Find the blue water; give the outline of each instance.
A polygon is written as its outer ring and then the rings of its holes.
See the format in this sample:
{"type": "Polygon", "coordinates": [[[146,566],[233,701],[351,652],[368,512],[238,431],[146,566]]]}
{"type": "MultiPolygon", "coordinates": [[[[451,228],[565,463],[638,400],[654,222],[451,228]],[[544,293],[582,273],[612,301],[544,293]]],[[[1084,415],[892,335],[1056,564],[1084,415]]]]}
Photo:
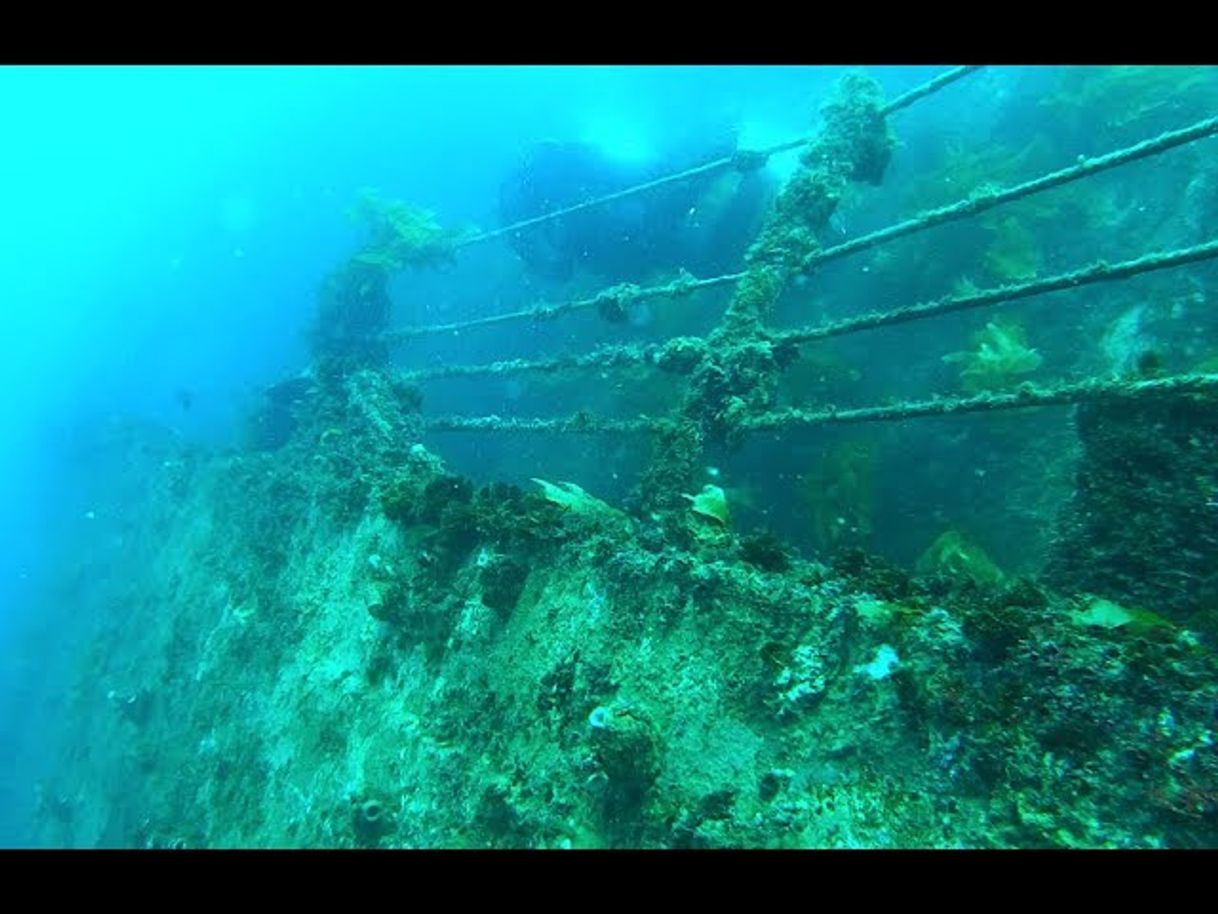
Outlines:
{"type": "MultiPolygon", "coordinates": [[[[211,443],[231,440],[244,395],[305,365],[304,335],[318,282],[354,243],[358,230],[344,215],[361,187],[370,186],[434,210],[445,224],[495,225],[500,182],[527,147],[545,138],[594,141],[628,158],[697,130],[696,119],[738,125],[747,139],[769,143],[802,133],[839,71],[813,68],[552,68],[10,67],[0,71],[0,96],[6,100],[6,141],[0,149],[0,183],[7,210],[0,231],[0,289],[4,290],[5,333],[0,336],[0,383],[5,391],[0,418],[3,519],[0,583],[13,588],[46,547],[48,505],[65,496],[56,469],[77,428],[120,414],[142,416],[211,443]],[[191,410],[183,411],[173,395],[181,388],[193,392],[191,410]]],[[[887,70],[885,80],[895,93],[937,72],[933,67],[887,70]]],[[[473,294],[481,292],[475,276],[457,278],[473,294]]]]}

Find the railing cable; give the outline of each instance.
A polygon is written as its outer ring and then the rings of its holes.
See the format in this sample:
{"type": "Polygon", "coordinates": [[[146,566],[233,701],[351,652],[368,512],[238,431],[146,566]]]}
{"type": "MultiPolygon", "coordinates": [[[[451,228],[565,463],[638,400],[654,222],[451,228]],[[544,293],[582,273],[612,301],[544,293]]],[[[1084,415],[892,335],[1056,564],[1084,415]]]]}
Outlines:
{"type": "MultiPolygon", "coordinates": [[[[540,224],[624,199],[674,183],[734,168],[749,170],[763,166],[770,157],[806,145],[809,140],[806,136],[752,151],[740,151],[730,156],[725,156],[692,168],[560,209],[468,237],[457,242],[457,248],[463,248],[528,229],[540,224]]],[[[883,115],[894,113],[960,79],[979,69],[977,65],[957,67],[898,97],[880,109],[883,115]]]]}
{"type": "MultiPolygon", "coordinates": [[[[1134,381],[1092,379],[1043,387],[1027,383],[1010,392],[990,392],[968,397],[935,398],[921,401],[905,401],[888,405],[848,409],[825,408],[817,410],[793,408],[770,412],[744,419],[741,426],[746,431],[772,431],[791,426],[813,426],[884,421],[902,421],[920,418],[1065,405],[1087,402],[1218,394],[1218,374],[1194,373],[1134,381]]],[[[669,420],[643,416],[633,419],[612,419],[584,413],[566,417],[521,419],[496,416],[439,416],[423,420],[427,431],[482,431],[533,433],[574,433],[579,434],[656,432],[671,425],[669,420]]]]}
{"type": "MultiPolygon", "coordinates": [[[[1082,288],[1089,285],[1126,279],[1138,275],[1218,258],[1218,239],[1194,246],[1147,255],[1113,264],[1100,261],[1076,270],[1018,284],[1005,286],[846,318],[811,327],[772,331],[768,335],[769,342],[778,345],[800,345],[815,341],[1002,303],[1054,292],[1082,288]]],[[[420,381],[445,378],[516,374],[529,372],[548,373],[569,370],[612,369],[638,365],[664,365],[668,357],[678,364],[684,361],[677,350],[706,345],[705,339],[697,337],[674,337],[664,343],[611,345],[602,346],[580,354],[540,359],[517,359],[475,364],[449,364],[402,373],[405,380],[420,381]]]]}

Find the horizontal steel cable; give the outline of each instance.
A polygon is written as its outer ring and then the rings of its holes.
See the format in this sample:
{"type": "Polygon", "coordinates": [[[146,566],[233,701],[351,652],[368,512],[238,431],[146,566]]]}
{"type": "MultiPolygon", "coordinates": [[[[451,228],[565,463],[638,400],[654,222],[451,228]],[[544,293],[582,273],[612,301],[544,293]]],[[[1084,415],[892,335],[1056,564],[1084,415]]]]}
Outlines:
{"type": "Polygon", "coordinates": [[[1181,129],[1166,132],[1128,147],[1094,158],[1083,157],[1074,165],[1007,188],[977,189],[965,200],[920,214],[910,219],[810,255],[802,264],[805,269],[955,220],[974,216],[989,209],[1135,161],[1146,158],[1218,133],[1218,117],[1203,120],[1181,129]]]}
{"type": "MultiPolygon", "coordinates": [[[[1184,374],[1167,377],[1132,381],[1093,379],[1044,387],[1026,383],[1010,392],[989,392],[969,397],[934,398],[922,401],[905,401],[887,405],[849,409],[826,408],[815,411],[793,408],[766,413],[741,420],[740,429],[747,431],[771,431],[794,426],[811,426],[882,421],[899,421],[920,418],[1073,404],[1077,403],[1199,394],[1218,395],[1218,374],[1184,374]]],[[[655,432],[669,425],[669,420],[643,416],[633,419],[614,419],[579,413],[569,417],[524,419],[496,416],[439,416],[423,420],[427,431],[491,431],[595,434],[655,432]]]]}
{"type": "Polygon", "coordinates": [[[800,344],[860,331],[903,323],[1063,290],[1080,288],[1092,284],[1126,279],[1139,274],[1176,267],[1218,258],[1218,239],[1191,247],[1147,255],[1113,264],[1100,261],[1076,270],[1018,284],[1001,286],[967,295],[952,296],[882,312],[874,312],[835,321],[816,327],[773,332],[770,337],[776,342],[800,344]]]}
{"type": "MultiPolygon", "coordinates": [[[[456,248],[464,248],[526,229],[589,209],[615,202],[674,183],[736,167],[745,169],[762,166],[772,156],[798,148],[809,142],[806,136],[753,151],[741,151],[733,155],[719,158],[701,165],[612,193],[465,238],[456,243],[456,248]]],[[[974,65],[957,67],[898,97],[881,109],[881,114],[885,116],[906,107],[981,68],[974,65]]]]}
{"type": "MultiPolygon", "coordinates": [[[[1191,247],[1147,255],[1113,264],[1100,261],[1076,270],[1019,284],[1002,286],[967,295],[952,296],[882,312],[875,312],[842,319],[817,326],[769,332],[768,339],[774,344],[799,345],[818,340],[942,315],[1099,283],[1122,280],[1144,273],[1176,267],[1218,258],[1218,239],[1191,247]]],[[[517,359],[470,365],[451,364],[402,373],[405,380],[418,381],[457,377],[614,368],[645,364],[662,364],[669,347],[688,347],[706,344],[703,338],[677,337],[664,343],[602,346],[582,354],[535,360],[517,359]]]]}

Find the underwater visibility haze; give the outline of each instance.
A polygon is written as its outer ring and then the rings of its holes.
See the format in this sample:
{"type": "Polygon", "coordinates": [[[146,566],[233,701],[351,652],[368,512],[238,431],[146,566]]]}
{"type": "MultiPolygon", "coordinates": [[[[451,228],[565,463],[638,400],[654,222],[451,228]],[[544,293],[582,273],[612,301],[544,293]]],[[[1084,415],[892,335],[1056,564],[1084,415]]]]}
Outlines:
{"type": "Polygon", "coordinates": [[[1218,104],[1215,67],[1,67],[4,328],[0,348],[0,846],[55,848],[1190,848],[1218,846],[1218,104]]]}

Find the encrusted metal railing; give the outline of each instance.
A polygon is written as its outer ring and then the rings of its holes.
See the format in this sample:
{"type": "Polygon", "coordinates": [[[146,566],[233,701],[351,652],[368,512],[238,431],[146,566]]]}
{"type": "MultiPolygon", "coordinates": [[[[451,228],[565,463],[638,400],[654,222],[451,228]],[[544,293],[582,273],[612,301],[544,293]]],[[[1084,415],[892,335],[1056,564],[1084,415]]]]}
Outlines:
{"type": "MultiPolygon", "coordinates": [[[[425,335],[448,334],[520,320],[544,321],[592,309],[615,321],[640,301],[672,299],[727,286],[734,290],[721,324],[705,337],[676,337],[660,343],[605,345],[577,354],[476,364],[446,364],[400,373],[402,380],[421,382],[435,379],[647,367],[689,376],[684,400],[673,416],[618,419],[582,412],[566,417],[434,416],[423,420],[427,430],[612,434],[653,433],[695,445],[709,437],[735,441],[741,434],[800,426],[883,421],[1057,405],[1100,400],[1218,393],[1217,374],[1190,374],[1137,380],[1091,379],[1048,386],[1026,383],[1008,391],[904,401],[861,408],[776,408],[775,387],[791,349],[812,342],[1203,262],[1218,257],[1218,240],[1114,263],[1098,262],[1052,276],[792,329],[769,329],[764,323],[789,280],[828,262],[1104,172],[1218,134],[1218,117],[1207,119],[1010,186],[977,188],[966,198],[831,247],[821,248],[815,239],[832,214],[847,182],[879,183],[893,147],[885,117],[977,70],[960,66],[885,104],[874,83],[860,76],[846,79],[842,96],[826,109],[825,126],[817,136],[716,160],[685,171],[462,240],[457,247],[483,242],[684,180],[722,170],[758,168],[773,154],[804,146],[800,167],[779,196],[741,271],[699,279],[684,272],[670,283],[646,287],[623,283],[584,298],[454,322],[388,330],[373,337],[374,346],[386,347],[425,335]]],[[[678,448],[658,448],[670,457],[678,448]]]]}

